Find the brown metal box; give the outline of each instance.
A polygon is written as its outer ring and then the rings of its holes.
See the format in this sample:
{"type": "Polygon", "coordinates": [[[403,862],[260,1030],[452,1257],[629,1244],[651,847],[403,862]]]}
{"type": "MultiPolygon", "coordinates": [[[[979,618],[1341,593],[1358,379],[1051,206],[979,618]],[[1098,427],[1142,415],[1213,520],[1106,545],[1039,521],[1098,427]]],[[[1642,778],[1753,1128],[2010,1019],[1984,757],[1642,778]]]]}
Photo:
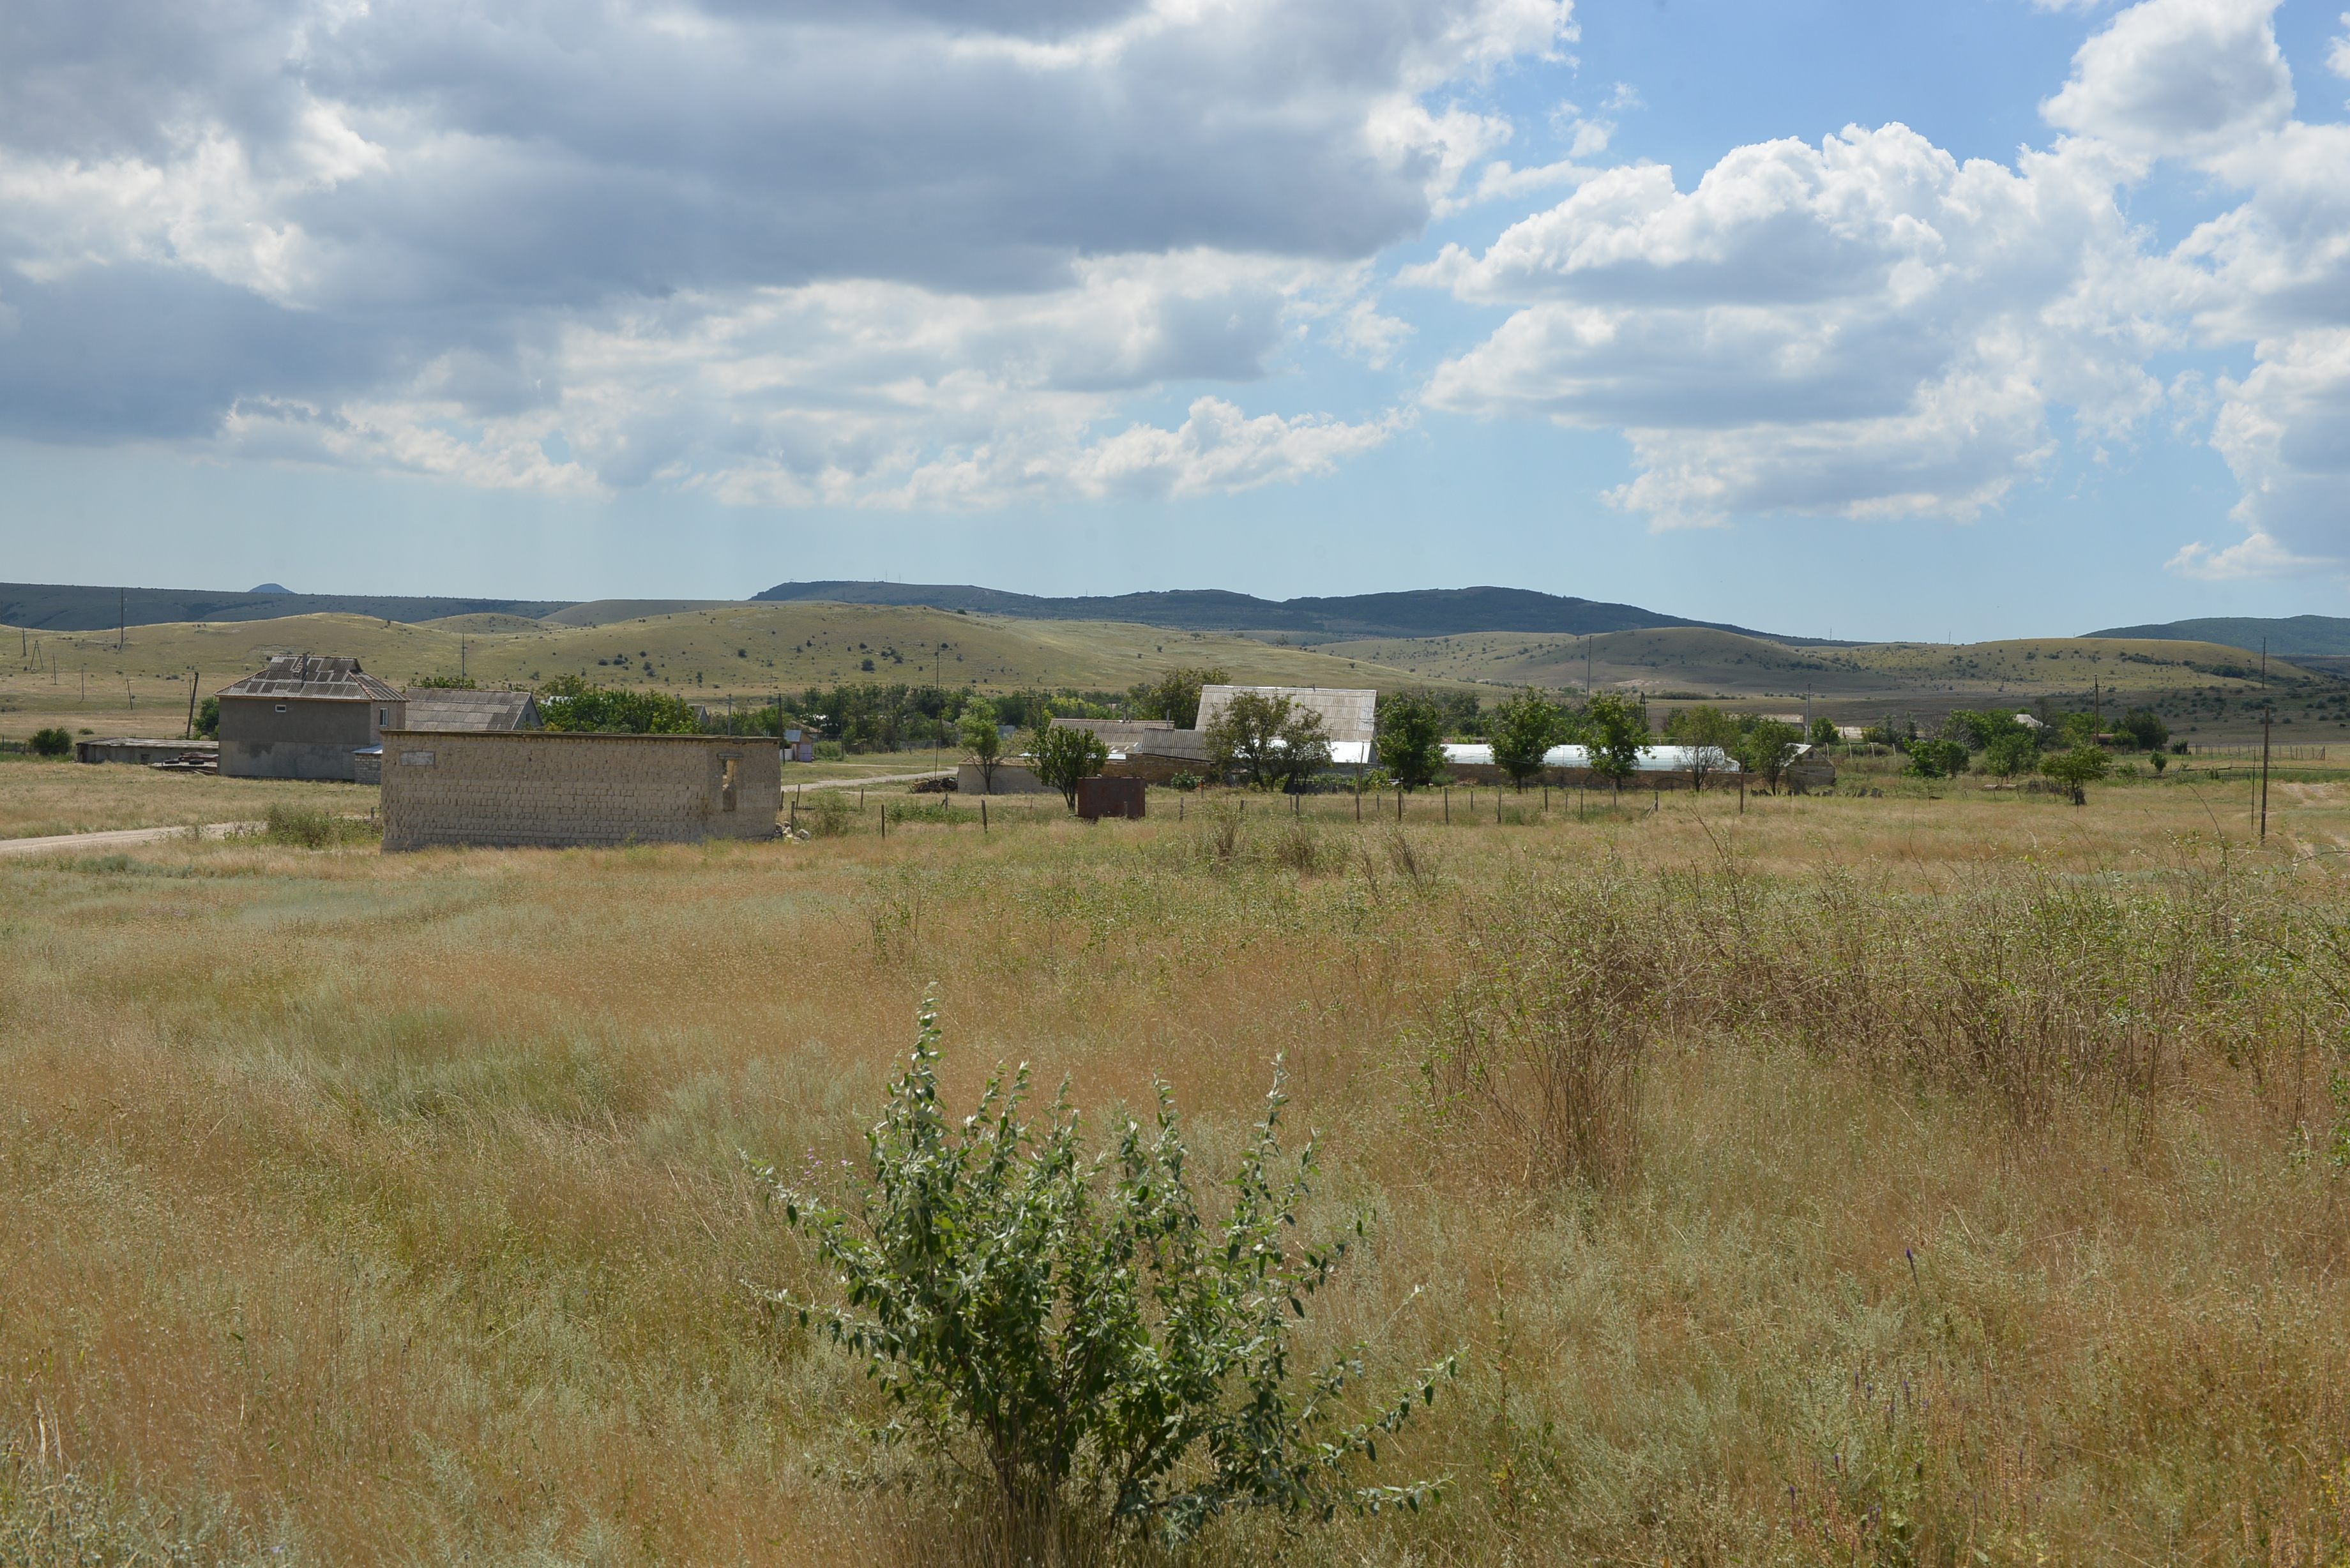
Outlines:
{"type": "Polygon", "coordinates": [[[1145,782],[1138,778],[1097,776],[1080,780],[1077,788],[1077,814],[1083,820],[1097,821],[1103,817],[1143,818],[1145,812],[1145,782]]]}

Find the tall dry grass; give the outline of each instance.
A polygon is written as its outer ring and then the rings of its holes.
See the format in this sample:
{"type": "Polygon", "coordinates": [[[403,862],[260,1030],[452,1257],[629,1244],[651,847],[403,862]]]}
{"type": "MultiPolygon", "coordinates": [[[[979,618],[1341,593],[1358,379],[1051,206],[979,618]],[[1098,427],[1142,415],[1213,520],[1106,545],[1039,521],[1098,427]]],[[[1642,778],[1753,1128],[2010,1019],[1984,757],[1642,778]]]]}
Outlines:
{"type": "Polygon", "coordinates": [[[995,1060],[1027,1059],[1104,1116],[1171,1081],[1211,1167],[1232,1154],[1277,1052],[1334,1177],[1309,1224],[1373,1212],[1373,1245],[1300,1351],[1368,1338],[1389,1370],[1461,1350],[1463,1369],[1396,1461],[1452,1480],[1440,1509],[1283,1536],[1265,1520],[1232,1521],[1190,1562],[2339,1562],[2350,1545],[2350,1189],[2331,1157],[2345,1058],[2338,857],[2307,857],[2334,825],[2308,815],[2264,857],[2219,846],[2187,799],[2119,792],[2085,810],[1953,802],[1816,801],[1538,826],[1315,819],[894,826],[795,845],[398,857],[246,842],[164,846],[122,863],[0,865],[0,1421],[18,1444],[0,1481],[0,1542],[68,1497],[84,1538],[213,1561],[740,1562],[984,1560],[985,1525],[924,1459],[868,1441],[880,1413],[848,1366],[753,1309],[753,1288],[823,1286],[741,1183],[736,1152],[837,1174],[851,1160],[925,984],[947,999],[949,1094],[968,1102],[995,1060]]]}

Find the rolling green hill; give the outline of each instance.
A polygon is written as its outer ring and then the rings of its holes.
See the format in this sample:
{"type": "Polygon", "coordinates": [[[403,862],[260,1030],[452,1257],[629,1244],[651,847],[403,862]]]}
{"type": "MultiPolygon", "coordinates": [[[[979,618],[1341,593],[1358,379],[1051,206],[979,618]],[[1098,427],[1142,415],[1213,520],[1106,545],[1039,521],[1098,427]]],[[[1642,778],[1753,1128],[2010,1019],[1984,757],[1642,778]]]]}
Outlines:
{"type": "Polygon", "coordinates": [[[2312,615],[2287,618],[2213,618],[2109,629],[2086,634],[2092,638],[2204,641],[2258,650],[2264,643],[2271,656],[2350,656],[2350,618],[2312,615]]]}

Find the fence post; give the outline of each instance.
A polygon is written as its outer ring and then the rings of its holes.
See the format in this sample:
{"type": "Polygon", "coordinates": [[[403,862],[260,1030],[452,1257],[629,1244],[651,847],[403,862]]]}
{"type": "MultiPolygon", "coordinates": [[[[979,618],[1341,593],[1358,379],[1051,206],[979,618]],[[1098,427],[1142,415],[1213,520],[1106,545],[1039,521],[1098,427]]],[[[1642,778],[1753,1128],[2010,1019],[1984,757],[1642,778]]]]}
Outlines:
{"type": "Polygon", "coordinates": [[[988,831],[987,800],[983,794],[980,804],[980,812],[983,836],[988,831]]]}

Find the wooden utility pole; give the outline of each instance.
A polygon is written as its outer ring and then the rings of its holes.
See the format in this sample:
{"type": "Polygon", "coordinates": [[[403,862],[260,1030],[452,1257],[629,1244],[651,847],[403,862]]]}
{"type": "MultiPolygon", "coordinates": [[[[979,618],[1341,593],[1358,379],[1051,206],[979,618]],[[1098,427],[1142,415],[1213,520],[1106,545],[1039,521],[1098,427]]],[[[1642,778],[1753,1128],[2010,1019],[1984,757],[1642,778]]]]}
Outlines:
{"type": "Polygon", "coordinates": [[[127,589],[121,589],[120,593],[120,628],[118,648],[119,654],[127,648],[127,589]]]}
{"type": "Polygon", "coordinates": [[[192,740],[192,728],[197,701],[197,693],[201,680],[200,671],[192,671],[190,687],[186,729],[182,739],[192,740]]]}
{"type": "Polygon", "coordinates": [[[2264,845],[2268,806],[2268,793],[2270,768],[2270,733],[2272,712],[2264,707],[2263,719],[2263,732],[2259,813],[2259,836],[2264,845]]]}

